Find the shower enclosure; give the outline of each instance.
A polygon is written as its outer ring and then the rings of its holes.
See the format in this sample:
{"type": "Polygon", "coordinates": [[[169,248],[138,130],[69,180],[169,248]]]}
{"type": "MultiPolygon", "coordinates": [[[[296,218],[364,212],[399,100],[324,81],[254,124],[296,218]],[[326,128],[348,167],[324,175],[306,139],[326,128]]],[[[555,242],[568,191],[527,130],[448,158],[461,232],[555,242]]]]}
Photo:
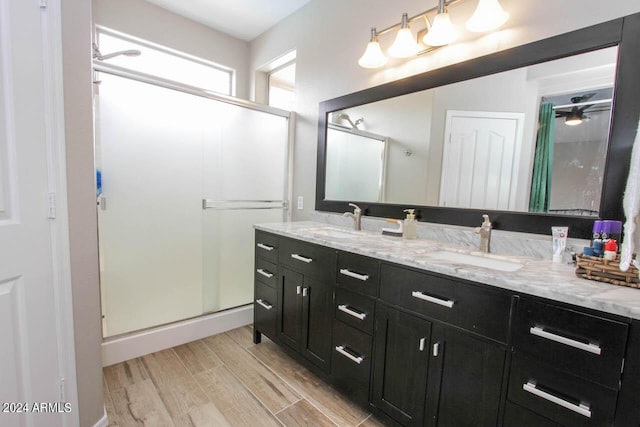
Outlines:
{"type": "Polygon", "coordinates": [[[100,273],[104,337],[118,335],[248,304],[253,300],[253,223],[281,221],[287,218],[290,113],[134,73],[115,67],[100,65],[96,67],[95,123],[96,160],[100,255],[100,273]]]}

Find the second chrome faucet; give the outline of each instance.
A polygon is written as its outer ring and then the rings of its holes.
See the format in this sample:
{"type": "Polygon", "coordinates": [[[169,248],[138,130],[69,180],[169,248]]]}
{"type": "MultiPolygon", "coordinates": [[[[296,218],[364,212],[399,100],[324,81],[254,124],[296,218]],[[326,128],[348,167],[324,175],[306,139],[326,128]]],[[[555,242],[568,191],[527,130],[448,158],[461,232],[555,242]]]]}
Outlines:
{"type": "Polygon", "coordinates": [[[483,222],[480,227],[476,227],[474,231],[480,235],[480,243],[479,248],[481,252],[490,253],[490,245],[492,225],[490,221],[489,216],[485,214],[486,215],[482,215],[483,219],[483,222]]]}
{"type": "Polygon", "coordinates": [[[353,203],[349,203],[349,207],[350,206],[354,208],[354,212],[353,213],[349,212],[345,212],[344,215],[346,217],[351,217],[354,221],[354,230],[359,231],[361,230],[361,219],[362,211],[360,207],[353,203]]]}

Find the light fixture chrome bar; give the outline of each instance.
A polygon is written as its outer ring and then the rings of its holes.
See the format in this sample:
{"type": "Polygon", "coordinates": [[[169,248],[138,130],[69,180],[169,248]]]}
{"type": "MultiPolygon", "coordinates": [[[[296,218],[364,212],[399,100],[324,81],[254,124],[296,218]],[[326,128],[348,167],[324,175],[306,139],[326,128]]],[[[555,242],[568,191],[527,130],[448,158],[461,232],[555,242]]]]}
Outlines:
{"type": "MultiPolygon", "coordinates": [[[[410,24],[415,21],[421,19],[426,18],[426,15],[434,11],[439,12],[439,5],[408,18],[407,22],[410,24]]],[[[376,32],[376,36],[383,35],[397,29],[400,29],[402,25],[402,21],[398,23],[393,25],[376,32]]],[[[450,6],[458,3],[463,0],[451,0],[449,1],[444,1],[443,9],[450,6]]]]}
{"type": "Polygon", "coordinates": [[[596,100],[591,102],[587,101],[577,103],[573,103],[561,105],[553,106],[552,109],[556,109],[574,107],[588,105],[595,105],[600,104],[611,103],[613,99],[609,98],[611,99],[596,100]]]}

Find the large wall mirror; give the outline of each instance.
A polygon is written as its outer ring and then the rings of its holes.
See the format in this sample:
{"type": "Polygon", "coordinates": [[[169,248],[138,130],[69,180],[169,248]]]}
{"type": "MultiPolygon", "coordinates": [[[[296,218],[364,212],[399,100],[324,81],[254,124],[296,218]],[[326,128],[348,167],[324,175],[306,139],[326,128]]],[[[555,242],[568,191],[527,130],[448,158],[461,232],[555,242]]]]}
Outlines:
{"type": "Polygon", "coordinates": [[[551,225],[570,225],[570,236],[588,238],[595,218],[622,219],[622,196],[634,136],[640,113],[640,87],[635,77],[640,69],[640,61],[635,53],[640,47],[640,13],[616,20],[404,79],[320,103],[316,210],[346,212],[348,202],[360,203],[368,215],[401,218],[402,208],[417,208],[421,221],[476,226],[482,213],[489,213],[497,229],[549,234],[551,225]]]}

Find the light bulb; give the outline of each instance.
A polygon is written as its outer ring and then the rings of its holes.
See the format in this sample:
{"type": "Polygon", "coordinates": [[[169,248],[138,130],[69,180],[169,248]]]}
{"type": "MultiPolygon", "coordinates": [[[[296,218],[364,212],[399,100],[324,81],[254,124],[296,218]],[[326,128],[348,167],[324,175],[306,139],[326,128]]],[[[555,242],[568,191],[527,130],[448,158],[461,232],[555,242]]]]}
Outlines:
{"type": "Polygon", "coordinates": [[[433,23],[427,33],[423,38],[424,43],[430,46],[441,46],[449,44],[456,40],[457,36],[457,32],[451,22],[449,14],[445,12],[439,13],[434,17],[433,23]]]}
{"type": "Polygon", "coordinates": [[[359,60],[358,63],[361,67],[366,68],[378,68],[384,66],[388,62],[388,58],[384,54],[381,49],[379,43],[376,41],[372,41],[367,44],[365,52],[359,60]]]}
{"type": "Polygon", "coordinates": [[[389,55],[396,58],[406,58],[415,55],[419,51],[419,47],[408,25],[408,17],[406,13],[402,14],[401,29],[397,33],[395,41],[388,50],[389,55]]]}
{"type": "Polygon", "coordinates": [[[378,68],[383,66],[387,63],[388,59],[384,54],[381,49],[377,39],[377,35],[375,27],[371,29],[371,37],[369,43],[368,43],[364,53],[358,62],[361,67],[366,68],[378,68]]]}
{"type": "Polygon", "coordinates": [[[471,18],[467,21],[466,26],[469,31],[476,32],[485,32],[493,30],[503,25],[509,18],[509,13],[505,12],[497,0],[479,0],[478,6],[471,18]]]}

